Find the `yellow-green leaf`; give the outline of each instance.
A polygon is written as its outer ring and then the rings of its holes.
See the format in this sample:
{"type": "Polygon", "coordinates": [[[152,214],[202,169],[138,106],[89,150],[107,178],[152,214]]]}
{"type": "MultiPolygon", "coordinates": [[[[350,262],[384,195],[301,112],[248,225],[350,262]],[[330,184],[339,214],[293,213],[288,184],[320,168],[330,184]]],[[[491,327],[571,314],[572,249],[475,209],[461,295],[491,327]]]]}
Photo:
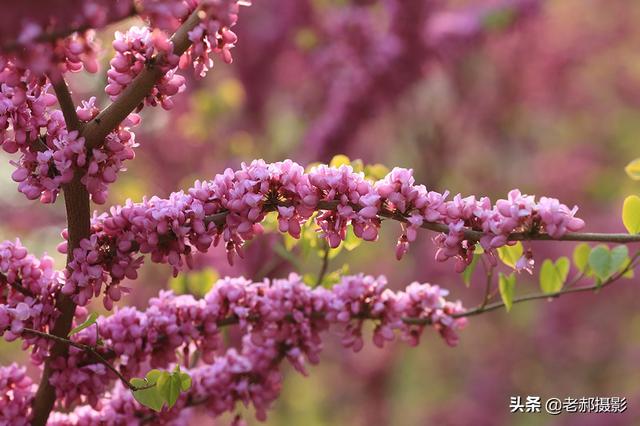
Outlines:
{"type": "Polygon", "coordinates": [[[70,331],[68,335],[69,336],[73,335],[83,330],[96,323],[97,317],[98,319],[98,314],[94,312],[90,314],[88,318],[81,324],[77,326],[70,331]]]}
{"type": "Polygon", "coordinates": [[[157,384],[158,390],[160,394],[165,400],[169,408],[174,406],[180,394],[181,386],[181,381],[179,373],[169,374],[168,372],[164,372],[158,379],[157,384]]]}
{"type": "Polygon", "coordinates": [[[176,277],[171,278],[169,282],[169,287],[177,294],[192,294],[198,296],[202,296],[208,292],[219,278],[218,272],[212,268],[205,268],[199,271],[193,271],[180,274],[176,277]]]}
{"type": "Polygon", "coordinates": [[[375,180],[379,180],[385,177],[389,173],[389,169],[385,165],[378,163],[374,164],[365,166],[364,170],[365,176],[368,179],[375,180]]]}
{"type": "Polygon", "coordinates": [[[343,165],[350,165],[351,163],[350,158],[345,155],[340,154],[334,156],[329,163],[330,167],[339,167],[343,165]]]}
{"type": "Polygon", "coordinates": [[[471,279],[474,271],[477,265],[478,260],[480,256],[479,254],[474,254],[471,262],[465,269],[463,273],[463,281],[467,287],[469,287],[471,283],[471,279]]]}
{"type": "Polygon", "coordinates": [[[160,412],[165,402],[164,398],[158,389],[157,382],[163,374],[167,374],[169,373],[154,369],[147,373],[144,379],[136,378],[131,379],[131,384],[138,388],[145,388],[133,392],[134,398],[141,404],[155,411],[160,412]]]}
{"type": "Polygon", "coordinates": [[[625,168],[625,171],[630,178],[634,180],[640,180],[640,158],[637,158],[629,163],[625,168]]]}
{"type": "Polygon", "coordinates": [[[502,246],[497,249],[500,260],[506,265],[510,267],[515,269],[516,263],[523,253],[523,247],[520,241],[511,246],[502,246]]]}
{"type": "Polygon", "coordinates": [[[362,160],[361,159],[357,159],[352,161],[351,160],[351,165],[355,173],[359,173],[364,171],[364,164],[362,160]]]}
{"type": "Polygon", "coordinates": [[[540,272],[540,288],[545,293],[555,293],[561,290],[567,278],[570,267],[570,263],[568,257],[563,257],[554,262],[547,258],[543,263],[540,272]]]}
{"type": "Polygon", "coordinates": [[[627,197],[624,201],[623,206],[622,217],[623,223],[627,230],[631,234],[636,234],[640,233],[640,196],[632,195],[627,197]]]}
{"type": "Polygon", "coordinates": [[[181,391],[185,392],[189,390],[190,389],[192,384],[192,380],[188,373],[179,372],[180,385],[181,391]]]}
{"type": "Polygon", "coordinates": [[[578,270],[582,273],[586,273],[588,265],[588,261],[591,250],[590,246],[586,243],[581,243],[575,247],[573,254],[573,258],[574,264],[578,270]]]}
{"type": "Polygon", "coordinates": [[[508,313],[512,308],[515,289],[516,278],[514,273],[507,275],[500,273],[499,276],[499,291],[503,302],[508,313]]]}

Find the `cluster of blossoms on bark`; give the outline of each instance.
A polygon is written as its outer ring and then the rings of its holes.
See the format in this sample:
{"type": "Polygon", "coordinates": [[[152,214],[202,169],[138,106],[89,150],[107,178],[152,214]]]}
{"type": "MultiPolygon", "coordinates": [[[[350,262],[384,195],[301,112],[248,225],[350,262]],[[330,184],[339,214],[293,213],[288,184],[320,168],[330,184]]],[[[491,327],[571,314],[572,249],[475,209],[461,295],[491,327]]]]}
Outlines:
{"type": "MultiPolygon", "coordinates": [[[[70,182],[76,169],[84,170],[82,181],[87,187],[93,201],[99,204],[105,203],[108,184],[114,182],[118,173],[123,170],[125,161],[134,158],[135,137],[130,128],[140,123],[140,116],[132,114],[107,136],[104,143],[89,148],[77,129],[68,129],[61,111],[54,108],[56,97],[50,92],[52,84],[60,83],[63,72],[97,71],[96,52],[97,47],[90,43],[92,33],[75,33],[63,41],[37,42],[39,33],[29,26],[21,40],[22,48],[0,58],[0,146],[6,153],[20,153],[20,159],[11,163],[17,168],[11,177],[20,184],[18,190],[30,199],[39,199],[45,203],[55,202],[62,186],[70,182]],[[32,53],[41,48],[50,50],[59,45],[53,58],[32,53]]],[[[219,54],[225,62],[231,62],[230,50],[236,41],[235,35],[230,29],[237,21],[238,2],[231,0],[205,0],[207,1],[143,2],[142,10],[149,10],[149,15],[141,13],[142,17],[148,19],[149,27],[133,27],[125,34],[117,33],[113,45],[116,54],[111,61],[105,92],[116,100],[140,72],[152,64],[160,71],[161,76],[145,100],[145,104],[169,109],[172,105],[171,97],[185,89],[185,79],[176,72],[193,62],[196,74],[203,76],[213,63],[210,55],[219,54]],[[181,55],[175,54],[173,43],[167,34],[197,10],[202,19],[188,34],[192,45],[181,55]]],[[[84,101],[77,113],[82,123],[94,119],[100,110],[95,105],[95,97],[84,101]]]]}
{"type": "MultiPolygon", "coordinates": [[[[215,415],[234,410],[237,402],[251,403],[256,409],[258,418],[263,419],[270,404],[277,398],[281,383],[280,362],[286,359],[301,373],[306,374],[305,362],[317,363],[322,346],[321,333],[331,328],[339,335],[344,346],[359,352],[363,345],[363,324],[368,321],[374,322],[373,342],[381,347],[397,333],[411,345],[416,345],[425,326],[430,325],[452,346],[457,342],[457,330],[466,324],[466,319],[454,316],[465,311],[460,303],[446,300],[447,291],[435,285],[412,283],[403,291],[387,290],[385,278],[361,275],[345,276],[332,288],[310,288],[295,273],[286,278],[252,282],[243,278],[219,280],[201,300],[189,295],[177,296],[170,292],[162,292],[142,311],[129,307],[119,309],[111,316],[99,318],[96,324],[74,335],[72,340],[95,348],[129,378],[140,373],[145,366],[163,368],[180,362],[178,354],[187,360],[197,350],[206,366],[191,369],[194,386],[181,397],[181,405],[203,404],[215,415]],[[244,336],[240,349],[224,347],[221,328],[236,323],[244,336]],[[403,322],[409,318],[423,320],[420,324],[403,322]]],[[[46,332],[53,325],[53,299],[60,290],[61,275],[53,271],[49,259],[37,260],[18,243],[3,243],[0,274],[6,299],[2,300],[1,332],[7,341],[23,336],[25,349],[31,348],[33,362],[40,365],[51,344],[50,340],[24,332],[24,328],[46,332]],[[22,291],[34,292],[33,296],[26,298],[22,291]],[[47,289],[51,293],[42,294],[40,289],[47,289]]],[[[50,378],[61,404],[70,407],[81,403],[71,414],[54,416],[52,424],[93,424],[100,419],[112,419],[115,423],[151,415],[152,411],[137,404],[117,387],[109,393],[117,377],[85,351],[72,346],[68,356],[52,360],[54,372],[50,378]]],[[[0,400],[0,420],[19,421],[29,418],[29,402],[35,392],[23,371],[12,366],[1,370],[0,384],[6,397],[0,400]]],[[[76,309],[76,321],[83,321],[87,314],[85,308],[76,309]]],[[[176,416],[180,411],[179,407],[164,416],[176,416]]]]}
{"type": "MultiPolygon", "coordinates": [[[[230,263],[236,255],[243,256],[243,243],[263,232],[262,222],[270,211],[276,211],[280,231],[299,239],[302,225],[317,212],[314,218],[321,235],[333,249],[346,238],[348,226],[352,224],[355,236],[367,241],[376,241],[383,217],[391,217],[402,221],[396,250],[399,260],[417,237],[417,230],[426,223],[447,225],[450,232],[437,235],[434,240],[438,247],[436,259],[440,261],[456,258],[456,271],[462,271],[472,259],[477,242],[464,236],[465,229],[482,232],[479,242],[490,260],[495,261],[494,249],[508,244],[508,235],[514,232],[545,233],[557,239],[569,231],[579,231],[585,223],[575,216],[577,208],[570,209],[556,199],[543,197],[538,201],[515,190],[511,191],[508,198],[492,204],[489,198],[457,195],[448,200],[448,192],[442,193],[427,190],[424,185],[416,185],[411,170],[395,168],[384,178],[375,182],[367,179],[347,165],[334,168],[324,165],[314,167],[307,173],[302,166],[290,160],[268,164],[261,160],[256,160],[235,171],[230,169],[208,181],[196,181],[192,189],[171,194],[167,199],[152,197],[139,203],[129,201],[123,205],[112,207],[109,212],[92,218],[92,237],[74,250],[63,292],[74,297],[76,303],[83,305],[103,290],[105,307],[110,308],[126,289],[119,285],[124,278],[135,279],[143,260],[142,254],[149,254],[153,262],[170,264],[176,274],[191,262],[194,251],[205,252],[212,245],[224,244],[230,263]]],[[[58,248],[63,254],[68,251],[64,242],[58,248]]]]}

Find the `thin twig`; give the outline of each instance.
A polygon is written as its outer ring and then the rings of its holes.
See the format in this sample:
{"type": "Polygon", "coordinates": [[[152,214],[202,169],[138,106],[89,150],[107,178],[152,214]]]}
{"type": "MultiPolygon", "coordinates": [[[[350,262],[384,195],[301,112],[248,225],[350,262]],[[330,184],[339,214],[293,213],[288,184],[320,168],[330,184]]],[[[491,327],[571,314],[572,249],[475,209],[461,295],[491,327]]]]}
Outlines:
{"type": "MultiPolygon", "coordinates": [[[[640,252],[637,252],[632,258],[628,265],[621,271],[606,280],[602,283],[597,283],[589,286],[568,288],[552,293],[535,293],[519,297],[513,299],[512,303],[515,304],[533,300],[548,299],[557,298],[564,294],[597,291],[610,285],[619,279],[637,266],[636,261],[640,256],[640,252]]],[[[505,307],[504,302],[496,302],[485,306],[481,305],[477,307],[458,314],[453,314],[451,317],[458,318],[474,316],[495,310],[505,307]]],[[[403,318],[403,322],[414,325],[426,325],[430,324],[429,319],[421,318],[403,318]]]]}
{"type": "Polygon", "coordinates": [[[491,264],[486,272],[487,277],[484,297],[481,306],[482,307],[486,306],[489,302],[491,298],[491,289],[493,278],[494,267],[491,264]]]}
{"type": "Polygon", "coordinates": [[[9,283],[8,279],[4,274],[0,273],[0,284],[8,284],[15,290],[26,296],[31,297],[35,297],[35,295],[27,288],[23,286],[21,280],[16,281],[9,283]]]}
{"type": "Polygon", "coordinates": [[[130,383],[128,379],[125,377],[97,351],[91,346],[73,341],[72,340],[55,335],[28,328],[24,328],[23,333],[32,334],[79,349],[95,358],[98,362],[106,366],[111,371],[132,391],[136,391],[149,388],[152,386],[137,387],[130,383]]]}
{"type": "Polygon", "coordinates": [[[315,287],[322,285],[322,283],[327,271],[329,262],[330,246],[325,242],[324,241],[325,248],[322,260],[322,263],[321,268],[318,274],[315,287]]]}

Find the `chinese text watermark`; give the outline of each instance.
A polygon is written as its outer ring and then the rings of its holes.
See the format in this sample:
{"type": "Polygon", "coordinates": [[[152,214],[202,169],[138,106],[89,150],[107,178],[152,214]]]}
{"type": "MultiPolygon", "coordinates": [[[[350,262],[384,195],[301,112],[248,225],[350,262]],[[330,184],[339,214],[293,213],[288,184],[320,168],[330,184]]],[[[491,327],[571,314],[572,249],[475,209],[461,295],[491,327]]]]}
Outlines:
{"type": "Polygon", "coordinates": [[[529,396],[511,396],[509,407],[511,413],[545,413],[555,415],[563,413],[623,413],[627,408],[627,400],[623,397],[581,397],[577,398],[567,397],[562,399],[553,397],[543,399],[539,396],[529,396]]]}

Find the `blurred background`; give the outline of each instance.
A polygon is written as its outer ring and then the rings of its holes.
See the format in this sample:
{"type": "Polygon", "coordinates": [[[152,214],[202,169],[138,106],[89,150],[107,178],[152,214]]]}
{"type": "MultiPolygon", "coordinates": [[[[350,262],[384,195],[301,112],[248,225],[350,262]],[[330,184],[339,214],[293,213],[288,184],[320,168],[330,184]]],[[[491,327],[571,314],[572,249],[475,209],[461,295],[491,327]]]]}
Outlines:
{"type": "MultiPolygon", "coordinates": [[[[414,168],[416,181],[435,191],[505,197],[509,189],[556,197],[571,207],[577,203],[590,231],[625,232],[619,216],[623,197],[640,189],[622,170],[640,151],[640,2],[620,0],[507,1],[411,0],[258,0],[241,11],[233,65],[218,63],[205,79],[196,79],[187,71],[187,91],[176,98],[173,111],[145,108],[143,124],[137,131],[137,157],[111,188],[107,206],[152,195],[164,196],[254,158],[277,161],[289,158],[304,164],[328,161],[338,153],[366,163],[414,168]]],[[[498,311],[471,318],[456,348],[447,347],[436,334],[428,331],[417,349],[398,343],[381,350],[368,343],[360,354],[351,354],[328,335],[322,361],[306,378],[287,370],[283,392],[269,418],[267,425],[640,425],[640,290],[637,279],[619,281],[599,294],[568,295],[552,302],[540,301],[516,305],[509,314],[498,311]],[[543,397],[619,396],[628,398],[628,411],[615,415],[579,415],[509,414],[509,398],[514,395],[543,397]]],[[[213,276],[282,277],[293,271],[317,275],[322,259],[289,246],[279,234],[268,234],[250,243],[247,258],[231,268],[221,247],[198,257],[196,271],[174,281],[167,265],[146,264],[125,303],[141,307],[163,287],[201,294],[213,276]]],[[[441,284],[470,308],[481,301],[485,283],[479,268],[468,288],[450,263],[435,263],[432,235],[425,231],[400,263],[393,253],[400,226],[387,222],[378,243],[364,243],[355,251],[342,250],[330,260],[330,272],[348,265],[351,273],[385,274],[393,288],[402,288],[414,280],[441,284]]],[[[26,201],[9,177],[14,168],[3,159],[0,171],[0,240],[20,237],[33,253],[54,255],[62,268],[64,258],[55,251],[65,221],[63,203],[45,206],[26,201]]],[[[107,105],[104,70],[112,54],[107,48],[101,73],[72,75],[70,82],[76,102],[96,95],[100,106],[107,105]]],[[[573,242],[533,246],[536,260],[572,254],[573,242]]],[[[0,365],[28,358],[17,343],[0,342],[0,365]]],[[[538,291],[537,276],[519,275],[516,294],[538,291]]],[[[109,47],[114,32],[141,23],[127,20],[100,32],[104,47],[109,47]]]]}

